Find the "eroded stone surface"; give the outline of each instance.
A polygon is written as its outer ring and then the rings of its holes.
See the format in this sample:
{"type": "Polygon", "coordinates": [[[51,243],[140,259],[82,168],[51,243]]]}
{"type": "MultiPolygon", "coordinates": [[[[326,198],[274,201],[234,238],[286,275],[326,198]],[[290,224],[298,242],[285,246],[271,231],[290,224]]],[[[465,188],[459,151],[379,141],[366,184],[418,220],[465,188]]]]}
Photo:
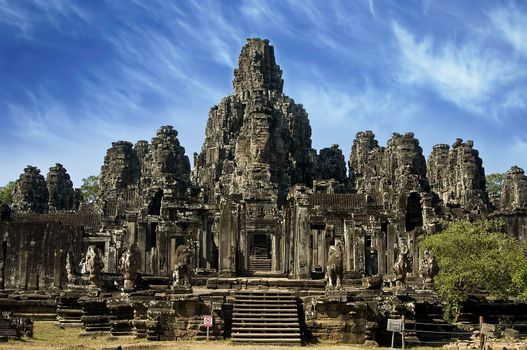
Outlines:
{"type": "Polygon", "coordinates": [[[57,163],[56,165],[50,168],[46,178],[46,181],[49,194],[49,198],[48,203],[50,211],[57,210],[72,210],[76,208],[75,193],[72,182],[69,175],[62,164],[57,163]]]}
{"type": "Polygon", "coordinates": [[[46,213],[48,210],[48,204],[49,194],[44,177],[44,176],[40,174],[40,170],[33,166],[27,166],[16,182],[13,194],[13,203],[12,208],[17,211],[25,212],[46,213]]]}
{"type": "Polygon", "coordinates": [[[461,139],[457,139],[451,148],[443,144],[434,146],[433,150],[428,160],[428,177],[432,186],[433,191],[437,194],[444,205],[450,207],[460,207],[469,212],[475,214],[486,213],[489,209],[489,201],[486,186],[484,169],[482,165],[482,161],[477,150],[473,148],[473,141],[469,140],[465,142],[461,139]]]}
{"type": "Polygon", "coordinates": [[[527,209],[527,177],[523,169],[517,166],[513,166],[505,175],[500,201],[500,209],[505,210],[527,209]]]}

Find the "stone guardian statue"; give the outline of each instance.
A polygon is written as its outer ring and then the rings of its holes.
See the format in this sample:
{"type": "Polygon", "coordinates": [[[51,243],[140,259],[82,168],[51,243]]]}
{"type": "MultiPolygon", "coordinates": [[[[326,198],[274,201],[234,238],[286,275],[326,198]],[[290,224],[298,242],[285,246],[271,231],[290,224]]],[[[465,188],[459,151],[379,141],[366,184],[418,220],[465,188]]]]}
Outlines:
{"type": "Polygon", "coordinates": [[[335,245],[330,246],[329,251],[328,261],[326,269],[326,273],[325,277],[328,289],[342,289],[341,284],[343,277],[343,252],[341,240],[337,240],[335,245]]]}

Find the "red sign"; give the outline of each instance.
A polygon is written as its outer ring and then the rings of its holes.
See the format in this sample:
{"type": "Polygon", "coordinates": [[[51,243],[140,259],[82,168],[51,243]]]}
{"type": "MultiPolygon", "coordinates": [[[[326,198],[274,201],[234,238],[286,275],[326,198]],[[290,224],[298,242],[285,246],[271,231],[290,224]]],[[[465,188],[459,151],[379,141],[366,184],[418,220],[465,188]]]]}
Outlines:
{"type": "Polygon", "coordinates": [[[203,315],[203,325],[206,327],[212,327],[213,325],[213,316],[211,315],[203,315]]]}

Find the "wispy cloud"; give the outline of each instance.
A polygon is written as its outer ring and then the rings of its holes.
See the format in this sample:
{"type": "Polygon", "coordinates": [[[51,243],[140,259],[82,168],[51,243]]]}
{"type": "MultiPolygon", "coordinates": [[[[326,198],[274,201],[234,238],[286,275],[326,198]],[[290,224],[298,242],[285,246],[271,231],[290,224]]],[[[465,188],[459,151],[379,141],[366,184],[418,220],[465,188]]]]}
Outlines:
{"type": "Polygon", "coordinates": [[[498,9],[490,13],[489,16],[494,26],[509,44],[522,55],[527,56],[527,13],[524,12],[517,8],[511,7],[507,7],[498,9]]]}
{"type": "MultiPolygon", "coordinates": [[[[313,126],[326,129],[356,131],[364,129],[388,129],[393,130],[397,123],[405,123],[417,117],[419,106],[400,95],[373,86],[367,82],[360,85],[351,87],[338,84],[325,83],[314,85],[308,81],[304,81],[297,87],[293,89],[294,95],[299,102],[303,103],[309,114],[313,126]]],[[[347,140],[341,140],[347,142],[350,137],[346,136],[347,140]]]]}
{"type": "MultiPolygon", "coordinates": [[[[34,36],[39,34],[38,31],[42,25],[50,25],[57,29],[61,29],[65,23],[78,25],[78,21],[85,23],[89,21],[91,17],[89,13],[71,1],[61,0],[33,0],[30,4],[22,2],[14,1],[0,0],[0,22],[16,29],[20,35],[27,39],[33,39],[34,36]]],[[[63,31],[66,36],[72,32],[63,31]]]]}
{"type": "Polygon", "coordinates": [[[500,53],[488,48],[481,47],[475,43],[467,42],[459,44],[446,40],[442,45],[434,45],[433,39],[429,37],[419,40],[411,33],[396,22],[393,22],[392,27],[398,48],[401,67],[400,80],[407,83],[432,88],[443,98],[454,103],[461,108],[480,114],[484,114],[490,104],[495,102],[495,95],[505,85],[513,81],[518,77],[517,68],[514,63],[503,59],[500,53]]]}

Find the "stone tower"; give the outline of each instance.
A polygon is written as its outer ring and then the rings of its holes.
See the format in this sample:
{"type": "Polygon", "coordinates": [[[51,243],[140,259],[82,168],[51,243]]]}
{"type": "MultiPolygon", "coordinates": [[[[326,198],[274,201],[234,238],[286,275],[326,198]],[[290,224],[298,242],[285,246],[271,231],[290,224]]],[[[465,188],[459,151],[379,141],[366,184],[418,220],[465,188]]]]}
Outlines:
{"type": "Polygon", "coordinates": [[[302,106],[283,94],[282,71],[275,61],[274,51],[268,40],[249,39],[240,54],[238,67],[234,72],[233,88],[234,94],[225,98],[210,110],[204,143],[200,154],[195,158],[194,182],[209,187],[211,202],[217,204],[219,196],[249,198],[262,195],[281,205],[285,200],[289,187],[296,183],[312,181],[313,168],[311,142],[311,130],[307,114],[302,106]]]}
{"type": "Polygon", "coordinates": [[[527,209],[527,177],[525,174],[523,169],[513,165],[510,170],[507,171],[504,181],[500,201],[500,209],[505,210],[523,210],[527,209]]]}
{"type": "Polygon", "coordinates": [[[203,147],[199,155],[195,155],[194,183],[203,187],[209,204],[219,212],[214,224],[216,230],[215,235],[219,251],[220,273],[227,275],[250,270],[252,258],[257,256],[264,260],[269,257],[272,271],[279,271],[282,261],[276,257],[280,250],[280,225],[281,219],[280,210],[285,204],[290,186],[299,183],[312,183],[316,153],[311,147],[311,129],[306,111],[283,93],[282,71],[275,61],[274,50],[267,40],[249,39],[239,55],[238,68],[234,71],[233,94],[225,98],[210,110],[203,147]]]}
{"type": "Polygon", "coordinates": [[[46,181],[49,194],[49,199],[48,203],[50,211],[57,210],[71,210],[75,209],[75,193],[72,182],[69,175],[62,164],[56,163],[56,165],[50,168],[46,178],[46,181]]]}
{"type": "Polygon", "coordinates": [[[428,159],[427,170],[427,175],[431,185],[432,189],[438,196],[443,205],[449,207],[462,207],[466,212],[478,214],[489,210],[489,200],[487,195],[484,169],[482,165],[482,161],[477,150],[473,148],[473,141],[469,140],[465,142],[461,139],[457,139],[451,148],[445,144],[436,145],[428,159]]]}
{"type": "Polygon", "coordinates": [[[40,170],[33,166],[27,166],[16,182],[13,194],[13,202],[12,209],[16,211],[42,213],[48,213],[48,203],[49,195],[44,176],[40,174],[40,170]]]}

